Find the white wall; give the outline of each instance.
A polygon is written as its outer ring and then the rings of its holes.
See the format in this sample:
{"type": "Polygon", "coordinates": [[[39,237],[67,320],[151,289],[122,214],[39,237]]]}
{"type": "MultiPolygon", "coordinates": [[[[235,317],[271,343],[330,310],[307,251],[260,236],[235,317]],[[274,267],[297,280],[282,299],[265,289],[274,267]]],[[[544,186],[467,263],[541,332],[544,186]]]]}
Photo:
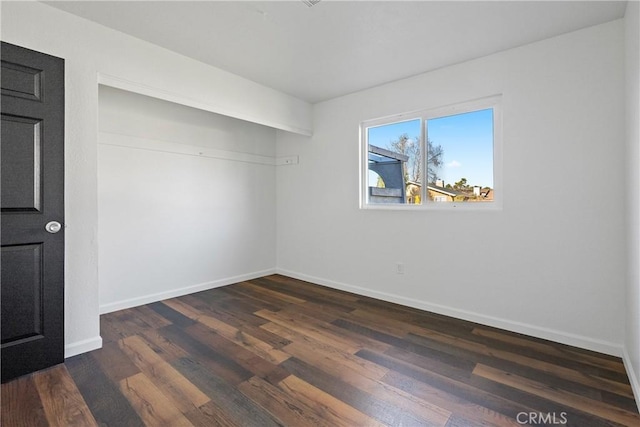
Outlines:
{"type": "Polygon", "coordinates": [[[99,335],[97,160],[98,75],[113,84],[143,93],[153,93],[163,99],[173,100],[203,109],[291,131],[308,132],[311,126],[310,107],[307,103],[204,64],[50,7],[38,2],[1,2],[1,37],[4,41],[64,58],[66,69],[66,107],[65,200],[66,204],[65,303],[65,337],[67,357],[99,347],[101,343],[99,335]]]}
{"type": "Polygon", "coordinates": [[[272,273],[275,266],[275,168],[274,163],[276,131],[271,128],[107,87],[99,87],[98,201],[99,283],[101,314],[272,273]]]}
{"type": "Polygon", "coordinates": [[[314,106],[314,134],[311,138],[278,132],[278,155],[300,154],[300,165],[277,170],[278,271],[285,274],[479,322],[618,355],[623,341],[625,261],[622,251],[625,243],[624,100],[624,42],[622,21],[601,25],[321,103],[314,106]],[[504,181],[504,209],[497,212],[424,212],[358,210],[358,126],[364,120],[465,101],[503,93],[504,181]],[[396,275],[394,263],[405,262],[405,275],[396,275]]]}
{"type": "Polygon", "coordinates": [[[640,245],[640,114],[640,2],[629,2],[625,15],[626,69],[626,133],[627,150],[628,214],[627,218],[628,232],[628,257],[629,273],[626,300],[626,310],[625,362],[640,410],[640,245]]]}

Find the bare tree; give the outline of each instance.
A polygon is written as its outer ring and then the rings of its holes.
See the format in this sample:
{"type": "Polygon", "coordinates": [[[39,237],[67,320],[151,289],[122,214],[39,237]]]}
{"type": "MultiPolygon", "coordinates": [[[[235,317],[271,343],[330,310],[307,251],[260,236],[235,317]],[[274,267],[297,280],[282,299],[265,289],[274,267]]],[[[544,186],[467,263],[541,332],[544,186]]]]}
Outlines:
{"type": "Polygon", "coordinates": [[[406,132],[389,144],[391,150],[409,157],[408,161],[403,165],[404,171],[405,181],[412,181],[419,182],[421,175],[421,164],[420,157],[421,153],[419,139],[414,137],[412,139],[406,132]]]}
{"type": "Polygon", "coordinates": [[[429,183],[435,183],[439,177],[440,169],[443,165],[444,151],[441,145],[434,145],[431,140],[427,139],[427,177],[429,183]]]}
{"type": "MultiPolygon", "coordinates": [[[[389,149],[400,154],[406,155],[410,158],[404,165],[404,171],[405,181],[421,182],[423,174],[422,169],[421,148],[420,139],[417,137],[410,138],[408,134],[404,133],[395,140],[389,143],[389,149]]],[[[428,182],[435,182],[438,177],[439,170],[443,163],[443,150],[440,144],[435,146],[432,141],[427,140],[427,176],[428,182]]]]}

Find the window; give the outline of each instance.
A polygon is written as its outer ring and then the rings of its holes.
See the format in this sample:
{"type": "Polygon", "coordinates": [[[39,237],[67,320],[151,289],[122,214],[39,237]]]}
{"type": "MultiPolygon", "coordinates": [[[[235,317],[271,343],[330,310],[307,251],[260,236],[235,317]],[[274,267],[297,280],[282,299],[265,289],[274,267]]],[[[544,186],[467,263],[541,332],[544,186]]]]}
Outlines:
{"type": "Polygon", "coordinates": [[[363,122],[361,126],[362,149],[361,206],[379,208],[436,208],[457,207],[485,209],[499,207],[501,198],[501,125],[500,96],[493,97],[442,108],[363,122]]]}

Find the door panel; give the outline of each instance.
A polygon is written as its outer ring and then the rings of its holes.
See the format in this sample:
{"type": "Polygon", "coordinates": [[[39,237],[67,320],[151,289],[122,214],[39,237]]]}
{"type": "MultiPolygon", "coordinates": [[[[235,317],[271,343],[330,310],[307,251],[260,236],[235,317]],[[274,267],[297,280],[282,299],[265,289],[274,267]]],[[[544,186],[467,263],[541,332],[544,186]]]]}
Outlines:
{"type": "Polygon", "coordinates": [[[1,150],[1,212],[15,211],[30,212],[39,212],[41,205],[41,121],[37,119],[13,116],[1,114],[1,139],[2,143],[1,150]]]}
{"type": "Polygon", "coordinates": [[[2,298],[1,302],[2,316],[2,344],[14,343],[20,340],[30,340],[42,338],[43,325],[42,298],[43,291],[42,270],[42,244],[28,244],[2,247],[2,262],[14,267],[10,269],[3,269],[1,277],[3,285],[2,291],[10,295],[16,295],[15,299],[2,298]]]}
{"type": "Polygon", "coordinates": [[[41,88],[42,70],[32,68],[3,60],[1,70],[2,94],[5,95],[39,101],[41,97],[41,88]]]}
{"type": "Polygon", "coordinates": [[[0,153],[1,157],[0,183],[1,239],[0,264],[1,268],[1,338],[0,342],[2,382],[64,361],[64,228],[54,234],[47,232],[44,228],[49,221],[64,223],[64,60],[3,42],[0,51],[2,68],[0,113],[1,123],[0,153]]]}

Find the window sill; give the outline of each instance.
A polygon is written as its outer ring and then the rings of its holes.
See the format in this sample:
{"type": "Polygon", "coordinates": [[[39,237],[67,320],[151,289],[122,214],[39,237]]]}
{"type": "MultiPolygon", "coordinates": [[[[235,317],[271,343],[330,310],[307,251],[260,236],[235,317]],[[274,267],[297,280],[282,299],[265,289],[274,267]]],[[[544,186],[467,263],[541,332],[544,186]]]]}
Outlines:
{"type": "Polygon", "coordinates": [[[360,209],[365,210],[401,211],[445,211],[449,212],[456,211],[474,212],[485,211],[489,211],[494,212],[503,210],[502,204],[494,201],[490,203],[486,202],[468,203],[431,203],[423,205],[397,204],[361,204],[360,209]]]}

